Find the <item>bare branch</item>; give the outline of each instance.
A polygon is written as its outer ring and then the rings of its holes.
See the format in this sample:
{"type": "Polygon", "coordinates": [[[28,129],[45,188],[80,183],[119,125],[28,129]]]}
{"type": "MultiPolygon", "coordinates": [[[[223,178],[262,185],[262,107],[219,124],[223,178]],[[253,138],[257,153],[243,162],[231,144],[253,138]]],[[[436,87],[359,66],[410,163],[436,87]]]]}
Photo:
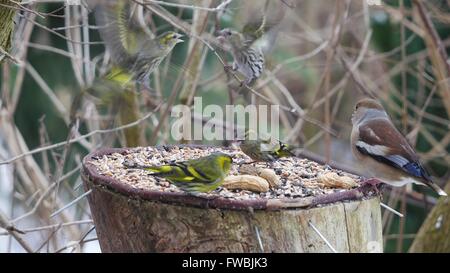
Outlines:
{"type": "Polygon", "coordinates": [[[1,227],[7,230],[9,234],[15,238],[16,240],[27,252],[32,253],[33,251],[31,247],[24,240],[21,236],[20,233],[24,233],[17,230],[14,226],[8,219],[4,213],[0,210],[0,227],[1,227]]]}
{"type": "MultiPolygon", "coordinates": [[[[142,122],[149,118],[161,107],[162,103],[160,103],[153,111],[147,114],[141,118],[133,122],[117,127],[110,129],[101,129],[92,131],[86,134],[69,140],[68,143],[74,143],[84,139],[88,138],[97,134],[106,134],[115,132],[119,131],[139,125],[142,122]]],[[[2,161],[1,160],[0,165],[12,163],[24,157],[45,151],[61,147],[67,144],[67,141],[63,141],[55,144],[43,147],[38,148],[16,156],[8,160],[2,161]]]]}
{"type": "Polygon", "coordinates": [[[183,8],[187,9],[200,10],[212,12],[219,12],[224,10],[232,1],[233,0],[228,0],[224,1],[216,7],[214,8],[210,8],[198,6],[181,4],[154,0],[141,0],[143,1],[139,3],[142,5],[155,4],[165,6],[183,8]]]}

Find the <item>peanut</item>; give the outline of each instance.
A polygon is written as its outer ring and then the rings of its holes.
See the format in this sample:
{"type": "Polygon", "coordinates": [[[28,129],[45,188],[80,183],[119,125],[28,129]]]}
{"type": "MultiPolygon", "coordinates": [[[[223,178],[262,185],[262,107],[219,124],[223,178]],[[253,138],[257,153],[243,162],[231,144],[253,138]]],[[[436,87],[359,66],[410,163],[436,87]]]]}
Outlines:
{"type": "Polygon", "coordinates": [[[327,187],[336,188],[342,188],[347,189],[355,187],[358,185],[356,181],[352,178],[347,176],[339,176],[338,174],[331,172],[330,172],[319,175],[318,180],[322,184],[327,187]]]}
{"type": "Polygon", "coordinates": [[[263,178],[257,176],[251,175],[230,175],[232,176],[228,176],[224,179],[223,186],[224,187],[228,189],[234,189],[247,190],[255,192],[267,192],[269,189],[269,183],[263,178]]]}

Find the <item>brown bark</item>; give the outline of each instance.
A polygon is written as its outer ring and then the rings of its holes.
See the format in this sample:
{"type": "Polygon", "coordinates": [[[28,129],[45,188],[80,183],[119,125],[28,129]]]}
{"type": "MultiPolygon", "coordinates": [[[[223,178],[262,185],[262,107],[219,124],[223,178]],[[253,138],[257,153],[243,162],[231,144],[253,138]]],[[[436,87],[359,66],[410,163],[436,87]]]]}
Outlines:
{"type": "Polygon", "coordinates": [[[86,190],[93,189],[88,198],[102,252],[331,252],[331,248],[325,243],[311,226],[311,222],[338,252],[359,252],[382,251],[381,216],[378,198],[366,199],[364,192],[348,191],[343,195],[322,196],[292,200],[272,199],[233,200],[220,197],[213,199],[206,199],[187,195],[183,193],[146,191],[134,188],[108,177],[97,174],[94,167],[88,163],[92,157],[114,152],[127,152],[123,149],[102,150],[85,158],[83,164],[83,182],[86,190]],[[358,200],[343,202],[341,197],[358,200]],[[338,201],[330,205],[323,204],[338,201]]]}
{"type": "MultiPolygon", "coordinates": [[[[429,252],[450,253],[450,198],[446,197],[441,197],[439,201],[428,215],[425,221],[422,225],[412,245],[409,250],[409,252],[418,253],[429,252]]],[[[447,183],[445,190],[448,194],[450,191],[450,183],[447,183]]]]}
{"type": "Polygon", "coordinates": [[[11,39],[14,27],[14,20],[13,20],[16,10],[13,8],[9,8],[6,6],[15,5],[8,0],[0,0],[0,19],[1,17],[0,24],[0,64],[5,56],[4,52],[9,53],[11,46],[11,39]]]}
{"type": "MultiPolygon", "coordinates": [[[[137,101],[137,93],[130,89],[126,89],[116,98],[120,100],[119,105],[119,109],[120,125],[131,123],[139,119],[140,117],[139,109],[139,105],[137,101]]],[[[138,125],[124,130],[126,146],[131,147],[135,147],[144,145],[143,133],[143,129],[142,125],[138,125]]]]}

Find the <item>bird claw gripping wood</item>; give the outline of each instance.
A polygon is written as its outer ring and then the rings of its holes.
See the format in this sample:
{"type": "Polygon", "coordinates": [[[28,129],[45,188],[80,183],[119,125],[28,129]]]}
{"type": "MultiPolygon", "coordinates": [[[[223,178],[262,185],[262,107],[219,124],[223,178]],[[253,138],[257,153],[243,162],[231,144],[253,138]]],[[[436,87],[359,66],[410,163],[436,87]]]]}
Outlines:
{"type": "Polygon", "coordinates": [[[364,179],[360,184],[359,188],[361,193],[368,193],[368,192],[370,189],[374,191],[377,196],[381,196],[382,194],[381,189],[382,191],[383,186],[382,182],[379,180],[375,178],[371,178],[367,179],[364,179]]]}
{"type": "Polygon", "coordinates": [[[236,164],[239,166],[239,167],[243,165],[250,165],[258,162],[254,160],[251,161],[243,161],[236,164]]]}
{"type": "Polygon", "coordinates": [[[235,68],[235,66],[233,65],[228,64],[224,65],[224,70],[227,72],[236,71],[235,68]]]}

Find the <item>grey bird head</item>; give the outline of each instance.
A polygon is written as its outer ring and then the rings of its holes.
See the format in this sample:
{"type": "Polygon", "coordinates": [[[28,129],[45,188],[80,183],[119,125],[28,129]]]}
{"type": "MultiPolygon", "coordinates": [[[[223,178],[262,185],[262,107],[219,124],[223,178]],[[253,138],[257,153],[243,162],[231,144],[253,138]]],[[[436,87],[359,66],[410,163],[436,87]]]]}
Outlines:
{"type": "Polygon", "coordinates": [[[367,98],[366,98],[357,102],[351,119],[353,125],[359,124],[365,121],[366,119],[371,118],[384,117],[388,118],[388,117],[383,107],[380,103],[375,100],[367,98]]]}

